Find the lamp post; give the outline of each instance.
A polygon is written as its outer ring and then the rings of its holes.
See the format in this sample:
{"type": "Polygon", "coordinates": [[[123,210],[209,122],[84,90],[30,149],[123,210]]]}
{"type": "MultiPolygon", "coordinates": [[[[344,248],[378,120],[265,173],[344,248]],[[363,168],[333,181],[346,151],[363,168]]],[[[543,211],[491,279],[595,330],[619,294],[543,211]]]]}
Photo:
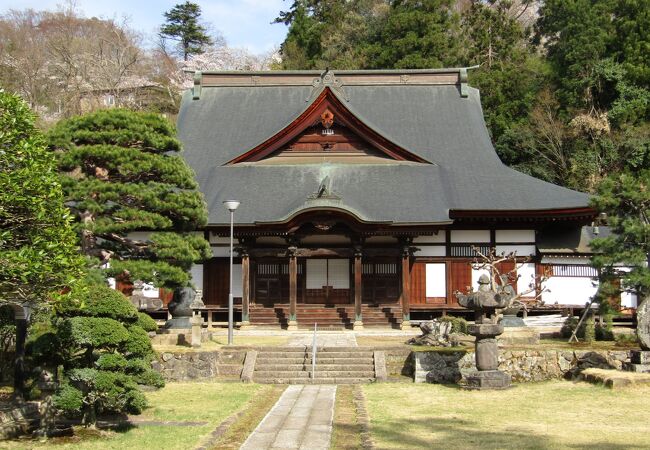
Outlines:
{"type": "Polygon", "coordinates": [[[230,210],[230,259],[229,270],[230,274],[229,285],[228,310],[228,345],[233,345],[233,327],[234,323],[233,316],[233,244],[234,212],[239,206],[240,202],[236,200],[227,200],[223,202],[226,209],[230,210]]]}

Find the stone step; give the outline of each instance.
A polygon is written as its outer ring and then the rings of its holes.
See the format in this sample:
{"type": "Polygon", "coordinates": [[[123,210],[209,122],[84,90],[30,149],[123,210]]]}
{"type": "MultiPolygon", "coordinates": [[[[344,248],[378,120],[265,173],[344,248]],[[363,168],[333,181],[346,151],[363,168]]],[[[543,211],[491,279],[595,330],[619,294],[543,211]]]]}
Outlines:
{"type": "Polygon", "coordinates": [[[273,378],[255,379],[254,382],[261,384],[326,384],[330,385],[337,384],[362,384],[375,382],[375,377],[361,378],[322,378],[318,377],[314,379],[308,378],[273,378]]]}
{"type": "MultiPolygon", "coordinates": [[[[320,364],[320,361],[316,366],[316,370],[333,371],[349,370],[354,371],[374,371],[374,363],[358,364],[359,363],[351,364],[320,364]]],[[[311,363],[303,364],[260,364],[256,362],[255,372],[262,371],[281,371],[285,370],[292,371],[300,371],[304,370],[311,371],[311,363]]]]}
{"type": "MultiPolygon", "coordinates": [[[[317,367],[316,372],[318,378],[373,378],[375,375],[374,371],[370,370],[352,371],[353,370],[337,371],[332,371],[318,370],[317,367]]],[[[259,378],[263,379],[274,378],[310,378],[310,371],[291,371],[287,370],[277,371],[269,370],[271,371],[259,371],[255,370],[253,377],[254,381],[259,378]]]]}
{"type": "MultiPolygon", "coordinates": [[[[373,358],[373,351],[367,351],[353,352],[336,352],[332,351],[328,352],[317,352],[316,357],[319,358],[335,358],[340,359],[369,358],[373,358]]],[[[311,352],[296,353],[292,352],[288,352],[284,353],[280,352],[258,352],[258,359],[263,358],[276,358],[278,359],[295,358],[302,356],[306,357],[307,359],[311,359],[311,352]]]]}
{"type": "MultiPolygon", "coordinates": [[[[326,365],[340,365],[344,367],[351,365],[361,365],[374,367],[374,362],[372,358],[364,359],[354,359],[332,358],[317,358],[317,366],[326,365]]],[[[310,367],[312,362],[311,359],[285,359],[281,360],[273,359],[261,359],[258,357],[256,361],[256,367],[265,367],[271,365],[275,366],[298,365],[306,365],[310,367]]]]}

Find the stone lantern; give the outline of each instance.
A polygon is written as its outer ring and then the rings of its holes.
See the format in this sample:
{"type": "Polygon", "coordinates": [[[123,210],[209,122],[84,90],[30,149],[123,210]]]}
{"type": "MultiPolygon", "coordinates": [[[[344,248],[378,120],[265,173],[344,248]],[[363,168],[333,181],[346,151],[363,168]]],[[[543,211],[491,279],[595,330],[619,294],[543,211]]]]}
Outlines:
{"type": "Polygon", "coordinates": [[[498,316],[496,310],[508,307],[515,294],[511,287],[507,285],[497,291],[492,289],[489,277],[483,273],[479,279],[479,290],[466,294],[456,293],[460,305],[475,311],[475,324],[468,326],[469,335],[475,336],[475,356],[477,372],[467,377],[467,389],[505,389],[511,386],[511,376],[498,369],[498,347],[496,337],[504,332],[503,324],[497,323],[498,316]]]}

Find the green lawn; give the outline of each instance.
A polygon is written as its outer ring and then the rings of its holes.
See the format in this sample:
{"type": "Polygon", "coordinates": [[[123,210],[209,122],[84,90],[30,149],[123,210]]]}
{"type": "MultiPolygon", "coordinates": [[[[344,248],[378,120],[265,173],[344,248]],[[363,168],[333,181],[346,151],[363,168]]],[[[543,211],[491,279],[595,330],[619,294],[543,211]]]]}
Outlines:
{"type": "Polygon", "coordinates": [[[650,387],[638,387],[621,390],[612,390],[591,384],[556,381],[552,382],[521,384],[507,391],[464,391],[455,387],[427,384],[377,384],[364,386],[371,423],[372,435],[378,449],[414,449],[433,448],[456,449],[562,449],[567,448],[595,450],[600,449],[650,449],[650,441],[647,437],[650,412],[646,405],[650,394],[650,387]]]}
{"type": "Polygon", "coordinates": [[[96,450],[113,449],[184,450],[194,448],[218,426],[227,417],[249,405],[253,399],[274,388],[270,386],[250,384],[206,382],[195,382],[191,383],[171,383],[161,390],[147,394],[151,407],[136,418],[140,420],[188,422],[208,422],[199,426],[140,425],[123,432],[100,431],[89,433],[80,432],[84,437],[59,438],[44,442],[21,440],[0,443],[0,448],[17,449],[37,449],[46,448],[55,449],[96,450]]]}

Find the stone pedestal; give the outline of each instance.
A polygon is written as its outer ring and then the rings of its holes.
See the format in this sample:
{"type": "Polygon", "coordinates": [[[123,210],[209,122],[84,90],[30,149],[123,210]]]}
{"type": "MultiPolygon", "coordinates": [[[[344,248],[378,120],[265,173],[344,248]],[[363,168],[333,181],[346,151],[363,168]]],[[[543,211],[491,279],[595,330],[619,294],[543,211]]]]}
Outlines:
{"type": "Polygon", "coordinates": [[[194,290],[186,287],[187,288],[179,288],[174,290],[173,298],[169,305],[169,310],[172,316],[172,318],[166,322],[164,328],[169,329],[191,329],[192,325],[191,320],[193,312],[191,306],[196,294],[194,290]]]}
{"type": "Polygon", "coordinates": [[[200,348],[201,346],[202,330],[203,320],[200,314],[196,314],[190,319],[191,325],[191,346],[194,348],[200,348]]]}
{"type": "Polygon", "coordinates": [[[412,328],[409,320],[403,320],[400,327],[402,331],[403,330],[409,330],[412,328]]]}
{"type": "Polygon", "coordinates": [[[643,351],[631,350],[631,363],[627,367],[629,371],[635,372],[646,373],[650,373],[650,351],[643,351]]]}
{"type": "Polygon", "coordinates": [[[516,345],[535,345],[539,343],[540,336],[539,332],[529,327],[505,327],[502,335],[499,336],[498,343],[500,346],[509,345],[509,346],[516,345]]]}
{"type": "Polygon", "coordinates": [[[251,321],[246,320],[241,322],[239,328],[241,330],[248,330],[252,328],[254,328],[253,327],[250,322],[251,321]]]}
{"type": "Polygon", "coordinates": [[[290,320],[288,323],[287,331],[297,331],[298,329],[297,321],[295,320],[290,320]]]}
{"type": "Polygon", "coordinates": [[[509,387],[511,382],[511,376],[498,370],[498,347],[496,337],[504,332],[504,326],[500,324],[484,323],[480,323],[468,326],[468,333],[476,338],[475,345],[475,359],[478,372],[467,377],[467,388],[472,389],[504,389],[509,387]]]}
{"type": "Polygon", "coordinates": [[[484,389],[506,389],[510,387],[511,383],[511,376],[499,370],[490,370],[486,371],[480,371],[467,377],[466,389],[475,389],[479,390],[484,389]]]}
{"type": "Polygon", "coordinates": [[[356,320],[353,324],[353,330],[355,331],[359,331],[364,329],[363,322],[360,320],[356,320]]]}

